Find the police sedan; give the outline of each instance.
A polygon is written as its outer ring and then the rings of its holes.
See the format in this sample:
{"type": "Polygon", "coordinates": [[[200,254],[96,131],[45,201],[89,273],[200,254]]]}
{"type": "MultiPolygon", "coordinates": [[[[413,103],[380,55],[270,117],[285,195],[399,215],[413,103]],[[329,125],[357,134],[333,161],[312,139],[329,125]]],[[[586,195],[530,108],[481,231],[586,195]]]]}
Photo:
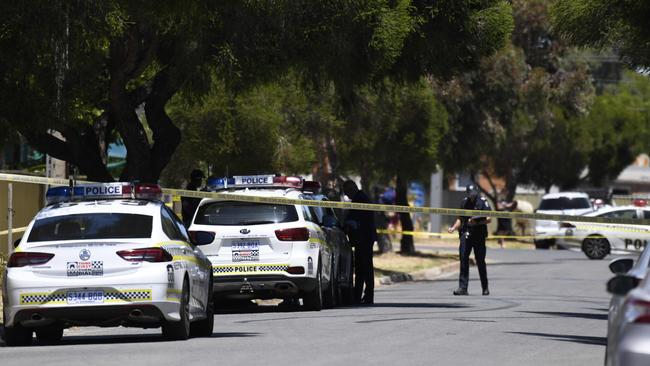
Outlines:
{"type": "Polygon", "coordinates": [[[207,182],[210,189],[224,193],[224,198],[201,200],[189,230],[198,242],[207,244],[203,248],[213,265],[215,302],[219,304],[273,298],[292,300],[301,298],[306,309],[319,311],[324,306],[333,305],[335,300],[335,270],[332,243],[327,242],[327,235],[307,206],[290,204],[274,204],[227,199],[229,195],[234,196],[301,199],[306,198],[301,177],[259,175],[212,179],[207,182]]]}
{"type": "Polygon", "coordinates": [[[171,339],[187,339],[190,335],[207,336],[212,334],[213,320],[211,300],[212,276],[208,259],[190,240],[181,222],[171,210],[160,201],[161,189],[157,185],[120,183],[109,183],[69,187],[55,187],[47,191],[48,205],[38,213],[29,225],[9,259],[3,285],[4,340],[9,346],[26,345],[31,343],[34,332],[39,343],[57,343],[62,337],[64,328],[75,326],[125,326],[147,328],[162,327],[163,335],[171,339]]]}
{"type": "MultiPolygon", "coordinates": [[[[650,239],[650,226],[644,225],[593,223],[562,222],[559,226],[565,230],[565,237],[557,241],[559,246],[580,248],[589,259],[602,259],[610,253],[638,252],[644,249],[650,239]]],[[[583,216],[590,217],[641,219],[650,219],[650,207],[631,206],[606,207],[594,212],[589,213],[583,216]]]]}

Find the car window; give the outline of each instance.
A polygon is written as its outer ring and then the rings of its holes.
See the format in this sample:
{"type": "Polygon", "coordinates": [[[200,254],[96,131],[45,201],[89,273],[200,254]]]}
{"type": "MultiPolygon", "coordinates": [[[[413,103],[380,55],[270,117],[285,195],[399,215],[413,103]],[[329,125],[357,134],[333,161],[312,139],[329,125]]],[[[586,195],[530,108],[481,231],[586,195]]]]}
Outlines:
{"type": "Polygon", "coordinates": [[[187,230],[182,222],[174,212],[166,206],[163,206],[163,208],[167,213],[174,223],[183,240],[189,242],[189,236],[187,232],[187,230]]]}
{"type": "Polygon", "coordinates": [[[621,210],[617,211],[613,211],[609,212],[599,215],[600,217],[611,218],[625,218],[634,219],[638,218],[637,215],[637,211],[635,210],[621,210]]]}
{"type": "Polygon", "coordinates": [[[298,221],[298,215],[294,205],[287,205],[245,202],[225,201],[212,202],[207,203],[199,207],[194,223],[204,225],[249,225],[279,223],[291,222],[298,221]]]}
{"type": "Polygon", "coordinates": [[[644,219],[650,219],[650,210],[643,210],[644,219]]]}
{"type": "Polygon", "coordinates": [[[324,208],[320,207],[309,206],[309,209],[312,217],[317,224],[321,224],[323,221],[323,209],[324,208]]]}
{"type": "Polygon", "coordinates": [[[583,197],[570,198],[566,197],[560,197],[558,198],[545,199],[540,202],[539,210],[557,210],[580,209],[588,209],[592,207],[588,199],[583,197]]]}
{"type": "Polygon", "coordinates": [[[179,229],[172,218],[166,207],[161,207],[161,223],[163,231],[171,240],[185,240],[179,229]]]}
{"type": "Polygon", "coordinates": [[[109,239],[121,239],[126,238],[130,239],[151,237],[153,217],[148,215],[117,213],[90,213],[86,214],[78,214],[50,217],[36,220],[28,237],[28,242],[34,242],[58,240],[109,239]]]}

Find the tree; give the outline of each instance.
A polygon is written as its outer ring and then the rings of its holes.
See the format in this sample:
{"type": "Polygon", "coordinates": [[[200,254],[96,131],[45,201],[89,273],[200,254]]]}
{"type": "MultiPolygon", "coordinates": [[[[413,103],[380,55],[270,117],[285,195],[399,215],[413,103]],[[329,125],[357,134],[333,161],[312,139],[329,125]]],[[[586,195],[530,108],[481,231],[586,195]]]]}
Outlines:
{"type": "MultiPolygon", "coordinates": [[[[418,82],[402,84],[387,80],[383,83],[374,87],[366,87],[358,90],[356,107],[349,116],[355,123],[348,123],[345,132],[338,141],[344,169],[360,173],[363,187],[368,190],[373,183],[387,183],[396,178],[396,204],[408,206],[407,193],[408,180],[426,179],[431,171],[437,170],[438,154],[438,145],[447,128],[447,114],[443,106],[437,102],[426,79],[422,79],[418,82]]],[[[401,235],[401,254],[411,254],[415,252],[412,235],[401,235]]],[[[400,213],[400,218],[403,231],[413,231],[413,224],[409,213],[400,213]]]]}
{"type": "Polygon", "coordinates": [[[564,0],[554,2],[552,9],[553,21],[553,26],[557,33],[567,38],[576,45],[603,48],[612,47],[617,54],[628,64],[645,68],[650,67],[650,25],[647,20],[650,13],[650,3],[643,0],[619,1],[597,0],[564,0]]]}
{"type": "Polygon", "coordinates": [[[309,0],[218,2],[195,0],[181,3],[170,1],[147,3],[113,0],[102,1],[3,2],[0,9],[0,50],[4,56],[0,63],[2,101],[0,120],[25,136],[33,146],[44,152],[77,165],[91,180],[111,180],[105,165],[105,150],[108,142],[120,137],[128,149],[127,164],[120,178],[156,181],[180,142],[180,131],[164,109],[174,95],[181,93],[197,98],[210,89],[211,76],[215,71],[233,89],[249,87],[259,82],[266,82],[292,67],[309,79],[332,80],[347,106],[352,88],[372,80],[381,80],[386,73],[405,74],[415,79],[425,72],[445,73],[473,64],[477,55],[488,53],[499,47],[512,22],[508,3],[502,0],[486,1],[425,1],[389,0],[326,2],[309,0]],[[52,131],[59,131],[64,138],[54,137],[52,131]]]}
{"type": "Polygon", "coordinates": [[[513,1],[515,25],[511,44],[494,55],[483,58],[478,71],[467,73],[448,82],[438,83],[439,95],[452,116],[449,133],[442,147],[446,158],[444,164],[448,171],[469,171],[484,175],[491,184],[491,190],[485,194],[494,202],[497,198],[497,188],[490,178],[496,176],[503,178],[511,200],[518,184],[527,183],[549,188],[552,183],[570,187],[577,182],[586,161],[585,129],[576,120],[588,111],[594,92],[587,66],[576,58],[566,57],[571,51],[550,29],[546,0],[513,1]]]}

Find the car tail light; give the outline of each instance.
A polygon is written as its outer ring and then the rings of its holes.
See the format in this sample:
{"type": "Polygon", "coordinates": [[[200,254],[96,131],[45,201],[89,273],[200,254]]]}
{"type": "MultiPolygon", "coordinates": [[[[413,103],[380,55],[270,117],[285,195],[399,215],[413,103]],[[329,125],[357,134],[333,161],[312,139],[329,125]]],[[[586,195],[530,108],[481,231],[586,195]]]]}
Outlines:
{"type": "Polygon", "coordinates": [[[304,267],[300,266],[295,266],[297,267],[288,267],[286,271],[287,272],[290,274],[298,275],[300,274],[304,274],[305,272],[305,271],[304,267]]]}
{"type": "Polygon", "coordinates": [[[172,256],[166,251],[161,248],[139,248],[141,249],[125,250],[116,252],[120,257],[127,261],[134,262],[168,262],[173,260],[172,256]]]}
{"type": "Polygon", "coordinates": [[[560,224],[560,228],[575,228],[575,225],[572,224],[567,222],[563,222],[560,224]]]}
{"type": "Polygon", "coordinates": [[[310,235],[309,234],[309,230],[306,228],[292,228],[288,229],[280,229],[275,231],[276,236],[278,240],[283,241],[305,241],[309,240],[310,235]]]}
{"type": "Polygon", "coordinates": [[[632,297],[627,300],[626,307],[626,317],[630,322],[635,323],[643,323],[647,324],[650,323],[650,301],[638,299],[632,297]]]}
{"type": "Polygon", "coordinates": [[[31,252],[16,252],[11,255],[7,265],[9,267],[19,267],[35,265],[41,265],[46,263],[54,257],[54,254],[49,253],[31,252]]]}
{"type": "Polygon", "coordinates": [[[188,231],[188,232],[191,242],[197,245],[203,245],[213,243],[216,235],[216,233],[215,232],[207,231],[197,231],[191,230],[193,231],[188,231]]]}

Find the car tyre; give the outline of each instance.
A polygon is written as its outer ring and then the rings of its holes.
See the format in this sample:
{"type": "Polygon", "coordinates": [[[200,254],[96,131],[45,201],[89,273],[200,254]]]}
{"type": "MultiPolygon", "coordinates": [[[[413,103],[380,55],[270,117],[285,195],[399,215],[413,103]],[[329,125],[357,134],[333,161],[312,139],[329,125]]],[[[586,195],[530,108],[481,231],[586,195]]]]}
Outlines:
{"type": "Polygon", "coordinates": [[[193,337],[211,337],[213,333],[214,325],[214,315],[213,292],[213,280],[211,276],[210,280],[208,298],[206,303],[206,307],[205,312],[206,318],[197,321],[191,324],[190,335],[193,337]]]}
{"type": "Polygon", "coordinates": [[[179,309],[180,321],[166,321],[162,327],[162,332],[164,337],[171,340],[184,340],[188,339],[190,335],[189,304],[190,295],[188,279],[186,277],[183,284],[179,309]]]}
{"type": "Polygon", "coordinates": [[[582,250],[589,259],[596,260],[600,260],[606,257],[610,252],[610,245],[607,239],[601,236],[591,236],[584,239],[582,246],[582,250]]]}
{"type": "Polygon", "coordinates": [[[5,326],[3,330],[3,337],[5,342],[7,346],[13,346],[11,347],[20,346],[29,346],[32,341],[33,330],[29,328],[25,328],[20,326],[10,327],[5,326]]]}
{"type": "Polygon", "coordinates": [[[330,271],[330,280],[327,288],[323,297],[323,307],[327,309],[333,308],[336,304],[336,287],[337,277],[334,271],[334,265],[333,262],[330,266],[331,270],[330,271]]]}
{"type": "Polygon", "coordinates": [[[60,343],[62,339],[63,335],[63,327],[57,326],[49,326],[45,327],[35,329],[36,338],[39,344],[44,345],[51,345],[60,343]]]}
{"type": "Polygon", "coordinates": [[[538,249],[543,250],[547,250],[551,248],[553,246],[554,242],[552,239],[546,239],[542,240],[534,240],[535,248],[538,249]]]}
{"type": "Polygon", "coordinates": [[[321,266],[321,262],[319,259],[319,264],[317,272],[316,281],[316,286],[311,291],[307,292],[303,298],[303,305],[306,310],[317,311],[321,311],[323,307],[323,296],[322,285],[321,266]]]}

